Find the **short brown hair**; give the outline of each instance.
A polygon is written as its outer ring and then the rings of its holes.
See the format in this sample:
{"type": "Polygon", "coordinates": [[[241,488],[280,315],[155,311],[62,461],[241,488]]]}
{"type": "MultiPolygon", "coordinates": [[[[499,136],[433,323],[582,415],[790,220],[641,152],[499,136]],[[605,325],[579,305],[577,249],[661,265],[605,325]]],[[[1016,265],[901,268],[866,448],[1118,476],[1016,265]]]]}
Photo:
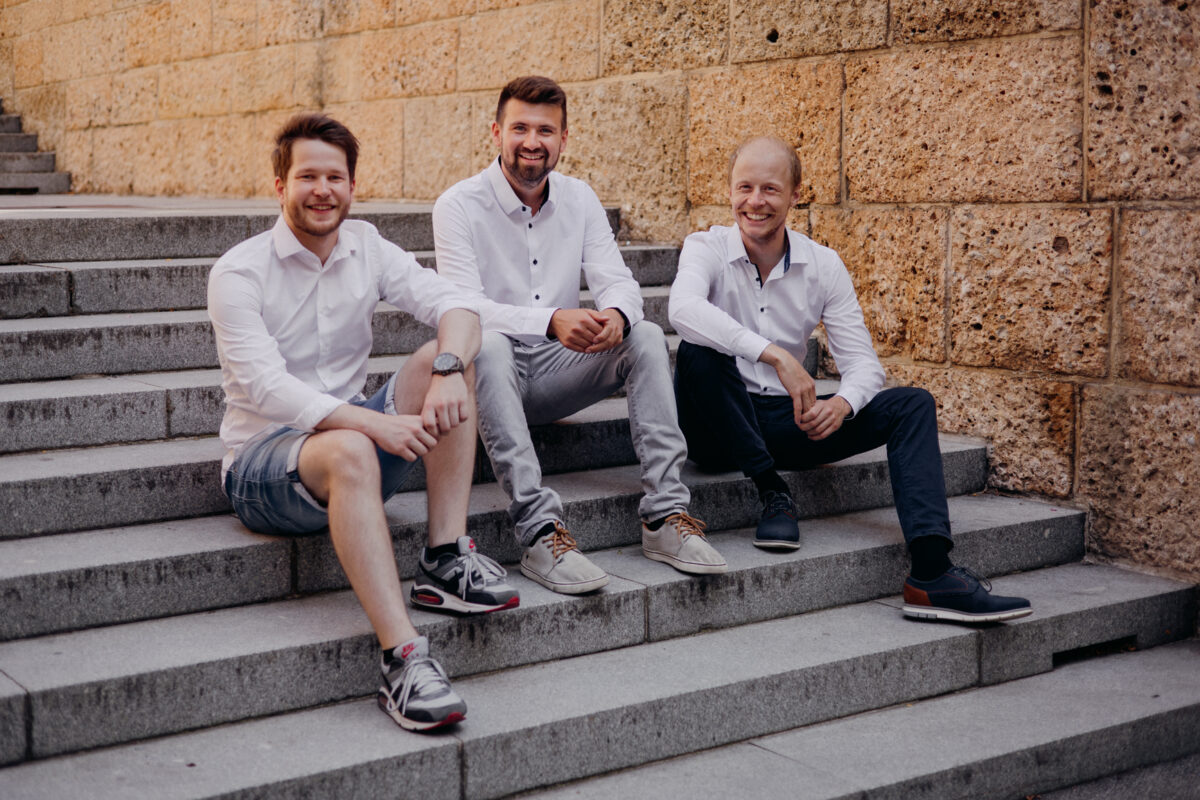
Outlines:
{"type": "Polygon", "coordinates": [[[729,159],[727,170],[727,183],[732,181],[732,171],[738,158],[745,148],[754,143],[765,142],[775,146],[788,162],[794,188],[800,185],[801,177],[801,163],[792,145],[777,136],[757,136],[746,139],[734,150],[729,159]]]}
{"type": "Polygon", "coordinates": [[[285,182],[292,163],[292,149],[295,141],[301,139],[316,139],[340,148],[345,154],[350,181],[354,180],[359,144],[357,139],[345,125],[324,114],[312,112],[304,112],[292,116],[277,133],[275,139],[276,145],[272,153],[272,163],[275,175],[285,182]]]}
{"type": "Polygon", "coordinates": [[[496,123],[501,122],[505,105],[510,98],[533,104],[555,104],[561,109],[563,130],[567,129],[567,100],[565,92],[554,80],[543,76],[524,76],[513,79],[502,89],[497,106],[496,115],[496,123]]]}

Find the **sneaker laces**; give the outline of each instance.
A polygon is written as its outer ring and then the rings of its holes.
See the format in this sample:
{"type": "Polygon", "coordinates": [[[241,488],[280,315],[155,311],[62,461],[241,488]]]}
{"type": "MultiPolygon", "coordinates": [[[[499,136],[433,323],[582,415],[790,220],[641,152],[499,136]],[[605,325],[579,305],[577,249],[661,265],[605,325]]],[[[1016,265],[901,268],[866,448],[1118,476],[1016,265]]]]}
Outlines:
{"type": "Polygon", "coordinates": [[[677,529],[681,540],[685,540],[691,536],[698,536],[703,539],[707,538],[704,532],[706,528],[706,523],[698,519],[693,517],[686,512],[679,512],[666,517],[664,525],[670,524],[674,520],[678,522],[677,529]]]}
{"type": "Polygon", "coordinates": [[[556,521],[554,523],[555,528],[553,532],[549,537],[551,545],[552,557],[556,560],[562,555],[572,550],[577,550],[577,543],[567,529],[560,522],[556,521]]]}
{"type": "Polygon", "coordinates": [[[792,500],[788,494],[772,491],[767,494],[764,505],[764,514],[786,513],[790,516],[795,516],[794,505],[792,500]]]}
{"type": "Polygon", "coordinates": [[[464,573],[459,585],[461,597],[465,600],[469,591],[476,588],[486,588],[489,580],[502,579],[507,575],[507,570],[489,557],[474,550],[465,556],[459,556],[466,562],[463,566],[464,573]]]}
{"type": "Polygon", "coordinates": [[[402,680],[399,687],[392,686],[389,695],[389,710],[399,710],[402,715],[406,712],[409,700],[414,695],[419,696],[428,689],[449,687],[449,680],[440,664],[430,656],[420,656],[414,655],[405,660],[401,674],[402,680]]]}

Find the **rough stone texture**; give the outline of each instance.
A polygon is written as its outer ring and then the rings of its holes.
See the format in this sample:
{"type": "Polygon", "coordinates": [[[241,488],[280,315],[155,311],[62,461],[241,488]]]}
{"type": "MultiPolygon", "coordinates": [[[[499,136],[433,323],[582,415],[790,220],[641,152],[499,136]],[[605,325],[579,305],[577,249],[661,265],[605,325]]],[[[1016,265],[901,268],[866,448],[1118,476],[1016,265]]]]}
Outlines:
{"type": "Polygon", "coordinates": [[[753,135],[774,134],[795,146],[802,165],[801,203],[836,203],[840,197],[838,172],[842,77],[840,64],[833,62],[811,62],[803,63],[735,68],[694,75],[689,79],[688,196],[693,205],[723,204],[728,201],[727,167],[729,155],[741,141],[753,135]]]}
{"type": "Polygon", "coordinates": [[[477,4],[475,0],[403,0],[397,3],[396,25],[403,25],[414,24],[431,20],[460,16],[478,10],[486,10],[482,4],[477,4]]]}
{"type": "Polygon", "coordinates": [[[42,267],[24,267],[0,266],[0,318],[15,318],[35,316],[54,316],[68,313],[70,301],[68,277],[64,271],[42,267]]]}
{"type": "Polygon", "coordinates": [[[1112,212],[1108,209],[1061,209],[975,206],[955,209],[952,216],[950,259],[950,322],[951,358],[954,363],[1097,376],[1105,376],[1108,366],[1112,237],[1112,212]]]}
{"type": "Polygon", "coordinates": [[[319,34],[325,4],[324,0],[257,0],[257,19],[255,47],[261,47],[316,38],[319,34]]]}
{"type": "Polygon", "coordinates": [[[897,355],[926,361],[945,361],[945,245],[947,212],[943,209],[895,209],[861,208],[852,210],[812,208],[813,239],[837,250],[851,275],[864,317],[879,356],[897,355]]]}
{"type": "Polygon", "coordinates": [[[1195,523],[1200,516],[1200,492],[1196,487],[1200,466],[1200,448],[1197,444],[1197,432],[1200,428],[1200,397],[1095,385],[1084,388],[1081,414],[1079,494],[1089,502],[1093,512],[1090,546],[1103,555],[1171,569],[1200,579],[1200,534],[1195,523]]]}
{"type": "Polygon", "coordinates": [[[851,59],[846,66],[844,166],[850,199],[870,202],[1078,200],[1082,191],[1081,136],[1082,98],[1078,75],[1081,52],[1077,37],[996,42],[968,48],[910,50],[851,59]]]}
{"type": "Polygon", "coordinates": [[[493,150],[487,120],[490,115],[481,118],[474,110],[479,101],[470,96],[450,95],[436,98],[417,98],[406,102],[404,123],[404,183],[403,194],[406,198],[432,201],[453,184],[484,169],[493,150]],[[486,147],[489,153],[480,158],[480,151],[486,147]]]}
{"type": "Polygon", "coordinates": [[[1200,348],[1200,211],[1122,211],[1119,234],[1118,263],[1120,294],[1119,304],[1120,368],[1124,376],[1151,382],[1200,385],[1200,365],[1196,356],[1200,348]]]}
{"type": "Polygon", "coordinates": [[[672,0],[651,4],[635,0],[610,0],[603,5],[601,73],[606,75],[703,67],[725,63],[728,32],[729,0],[672,0]]]}
{"type": "Polygon", "coordinates": [[[27,745],[26,722],[26,694],[23,688],[4,675],[0,675],[0,765],[20,761],[25,757],[27,745]]]}
{"type": "Polygon", "coordinates": [[[1089,120],[1087,134],[1090,195],[1093,199],[1196,198],[1200,195],[1200,19],[1200,4],[1151,0],[1097,0],[1089,4],[1089,73],[1085,78],[1088,88],[1089,120]]]}
{"type": "Polygon", "coordinates": [[[246,50],[253,47],[256,30],[257,9],[254,4],[243,0],[212,0],[212,52],[217,53],[246,50]]]}
{"type": "Polygon", "coordinates": [[[892,43],[924,42],[984,38],[1031,33],[1044,30],[1081,29],[1080,4],[1074,0],[950,0],[892,0],[892,43]]]}
{"type": "MultiPolygon", "coordinates": [[[[409,5],[399,0],[324,0],[321,33],[327,36],[346,34],[364,30],[390,27],[395,19],[397,5],[409,5]]],[[[405,20],[405,22],[412,22],[417,20],[405,20]]]]}
{"type": "Polygon", "coordinates": [[[609,82],[577,88],[570,94],[568,147],[560,161],[562,172],[587,181],[602,201],[621,201],[621,240],[678,241],[685,234],[687,166],[680,142],[685,139],[687,122],[687,92],[683,77],[675,75],[658,78],[609,82]],[[652,124],[630,125],[630,120],[652,120],[652,124]]]}
{"type": "Polygon", "coordinates": [[[352,103],[344,106],[330,106],[326,111],[351,129],[360,141],[359,159],[356,169],[355,195],[365,197],[404,197],[405,170],[403,157],[405,138],[399,134],[404,130],[406,106],[404,100],[380,100],[382,101],[352,103]]]}
{"type": "Polygon", "coordinates": [[[113,125],[123,125],[154,120],[158,104],[159,68],[154,67],[120,73],[112,76],[112,98],[109,119],[113,125]]]}
{"type": "Polygon", "coordinates": [[[524,8],[477,14],[463,21],[458,63],[459,89],[464,90],[501,87],[513,77],[530,74],[546,74],[561,82],[588,80],[597,77],[599,40],[599,15],[594,0],[573,0],[563,3],[539,4],[524,8]]]}
{"type": "Polygon", "coordinates": [[[887,31],[888,1],[884,0],[803,0],[783,4],[771,0],[735,0],[732,4],[731,42],[732,62],[768,60],[875,48],[885,45],[887,31]]]}
{"type": "Polygon", "coordinates": [[[938,402],[939,429],[987,438],[991,449],[989,484],[997,488],[1063,497],[1071,494],[1075,427],[1074,387],[1068,383],[1020,377],[1016,375],[956,368],[942,369],[888,363],[887,368],[891,383],[928,389],[938,402]]]}

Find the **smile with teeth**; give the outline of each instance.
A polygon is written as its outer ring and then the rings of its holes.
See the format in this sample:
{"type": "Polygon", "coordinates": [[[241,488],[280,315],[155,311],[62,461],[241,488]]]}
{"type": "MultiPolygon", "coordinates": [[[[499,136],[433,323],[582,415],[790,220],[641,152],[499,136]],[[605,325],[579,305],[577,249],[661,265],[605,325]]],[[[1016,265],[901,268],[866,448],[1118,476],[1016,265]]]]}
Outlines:
{"type": "Polygon", "coordinates": [[[768,214],[764,214],[747,212],[745,215],[747,218],[753,221],[763,221],[769,218],[771,216],[768,214]]]}

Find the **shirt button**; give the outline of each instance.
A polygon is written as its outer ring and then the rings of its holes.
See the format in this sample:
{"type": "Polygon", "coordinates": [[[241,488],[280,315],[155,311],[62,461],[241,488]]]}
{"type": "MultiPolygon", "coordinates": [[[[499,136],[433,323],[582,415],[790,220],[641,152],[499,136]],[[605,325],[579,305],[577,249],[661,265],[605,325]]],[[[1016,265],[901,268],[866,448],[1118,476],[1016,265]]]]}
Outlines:
{"type": "Polygon", "coordinates": [[[760,307],[760,312],[765,312],[765,307],[760,307]]]}
{"type": "Polygon", "coordinates": [[[532,263],[535,265],[539,262],[538,261],[537,259],[533,259],[532,263]]]}
{"type": "Polygon", "coordinates": [[[528,228],[532,229],[532,223],[528,223],[528,228]]]}
{"type": "Polygon", "coordinates": [[[535,300],[540,300],[540,296],[539,294],[535,294],[534,297],[535,300]]]}
{"type": "Polygon", "coordinates": [[[521,209],[523,212],[527,210],[528,209],[524,206],[521,206],[521,209]]]}

